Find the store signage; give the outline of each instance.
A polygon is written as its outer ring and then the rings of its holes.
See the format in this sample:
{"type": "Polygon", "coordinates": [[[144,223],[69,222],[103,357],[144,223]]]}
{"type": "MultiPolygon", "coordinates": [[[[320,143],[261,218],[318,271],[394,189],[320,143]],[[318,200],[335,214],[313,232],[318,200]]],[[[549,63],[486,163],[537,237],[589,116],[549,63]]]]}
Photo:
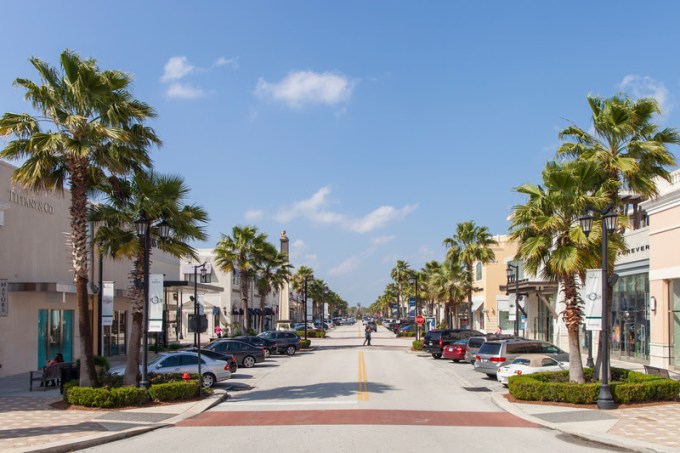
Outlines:
{"type": "Polygon", "coordinates": [[[7,317],[8,315],[9,294],[8,283],[8,279],[0,279],[0,317],[7,317]]]}
{"type": "Polygon", "coordinates": [[[102,326],[112,326],[113,322],[114,289],[114,282],[103,282],[102,297],[102,326]]]}
{"type": "Polygon", "coordinates": [[[149,277],[149,291],[148,312],[149,316],[147,332],[163,332],[163,274],[151,274],[149,277]]]}
{"type": "Polygon", "coordinates": [[[53,206],[50,204],[27,195],[22,194],[18,192],[13,189],[9,189],[10,197],[10,202],[37,210],[37,211],[53,215],[55,211],[53,206]]]}

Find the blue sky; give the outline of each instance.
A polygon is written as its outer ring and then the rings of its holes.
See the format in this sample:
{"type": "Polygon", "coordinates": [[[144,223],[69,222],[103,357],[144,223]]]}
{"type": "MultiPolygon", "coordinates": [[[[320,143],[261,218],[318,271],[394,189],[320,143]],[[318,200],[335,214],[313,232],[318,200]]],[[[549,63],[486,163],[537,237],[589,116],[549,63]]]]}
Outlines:
{"type": "Polygon", "coordinates": [[[631,96],[655,96],[664,109],[661,125],[678,125],[677,98],[680,88],[679,28],[680,4],[673,2],[602,1],[598,2],[396,2],[337,1],[63,2],[4,3],[0,31],[3,47],[0,68],[0,112],[30,110],[11,81],[18,77],[38,78],[27,59],[34,55],[54,64],[65,47],[97,59],[101,68],[122,70],[135,75],[134,95],[155,107],[160,117],[152,122],[165,145],[152,153],[158,171],[183,175],[192,190],[191,201],[205,207],[210,215],[209,240],[196,246],[211,247],[235,225],[255,224],[276,243],[284,228],[290,238],[293,265],[308,265],[350,304],[370,305],[382,292],[397,259],[406,260],[414,269],[444,256],[443,239],[452,235],[458,222],[472,220],[498,234],[506,234],[509,209],[521,200],[512,188],[538,179],[542,168],[558,146],[557,132],[571,122],[588,128],[587,94],[609,96],[624,91],[631,96]]]}

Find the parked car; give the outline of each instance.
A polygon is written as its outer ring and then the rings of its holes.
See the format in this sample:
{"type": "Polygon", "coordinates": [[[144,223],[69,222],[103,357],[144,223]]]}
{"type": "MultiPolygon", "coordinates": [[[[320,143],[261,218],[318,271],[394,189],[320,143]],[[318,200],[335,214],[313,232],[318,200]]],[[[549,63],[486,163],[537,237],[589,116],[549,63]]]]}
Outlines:
{"type": "Polygon", "coordinates": [[[442,354],[442,358],[446,359],[450,359],[457,363],[465,359],[468,341],[467,339],[462,339],[464,340],[459,340],[451,344],[444,346],[442,354]]]}
{"type": "Polygon", "coordinates": [[[475,371],[487,374],[489,377],[496,378],[497,368],[511,362],[516,358],[525,354],[543,354],[562,362],[568,362],[568,353],[553,345],[547,342],[537,340],[515,339],[487,341],[480,348],[476,356],[474,365],[475,371]]]}
{"type": "Polygon", "coordinates": [[[481,345],[487,341],[494,340],[509,339],[516,338],[512,335],[502,334],[485,334],[487,335],[471,337],[470,336],[465,357],[465,360],[474,365],[475,359],[481,345]]]}
{"type": "Polygon", "coordinates": [[[525,354],[514,359],[511,364],[498,367],[497,373],[497,380],[506,387],[508,384],[509,377],[517,375],[531,374],[541,372],[565,370],[569,368],[569,362],[561,362],[552,357],[542,354],[525,354]]]}
{"type": "MultiPolygon", "coordinates": [[[[172,352],[161,353],[156,356],[147,364],[147,373],[168,374],[182,374],[186,372],[190,374],[198,374],[198,353],[190,351],[178,351],[172,352]]],[[[211,358],[206,355],[201,355],[201,381],[203,386],[208,387],[212,387],[215,383],[224,381],[231,378],[231,373],[229,370],[229,364],[222,360],[216,360],[211,358]]],[[[124,375],[125,371],[125,367],[110,368],[109,373],[115,375],[124,375]]]]}
{"type": "Polygon", "coordinates": [[[274,344],[273,346],[278,353],[284,353],[290,356],[294,355],[300,347],[302,343],[302,339],[293,331],[266,331],[259,334],[259,337],[272,341],[274,344]]]}
{"type": "MultiPolygon", "coordinates": [[[[305,329],[305,323],[296,323],[294,324],[293,325],[293,330],[296,331],[304,330],[305,329]]],[[[307,323],[307,330],[316,330],[316,328],[314,324],[309,322],[307,323]]]]}
{"type": "Polygon", "coordinates": [[[229,353],[235,356],[240,365],[246,368],[251,368],[257,363],[259,363],[265,360],[264,352],[264,348],[253,345],[242,341],[229,339],[218,339],[205,347],[205,349],[210,350],[229,353]]]}
{"type": "Polygon", "coordinates": [[[431,354],[433,358],[438,359],[442,357],[443,349],[446,345],[451,344],[459,340],[468,338],[472,336],[482,336],[483,333],[475,330],[465,329],[444,329],[442,330],[431,330],[426,333],[423,339],[423,351],[431,354]]]}
{"type": "Polygon", "coordinates": [[[264,350],[265,358],[269,357],[275,348],[273,342],[264,338],[256,336],[237,336],[232,339],[246,342],[258,347],[262,347],[264,350]]]}
{"type": "MultiPolygon", "coordinates": [[[[238,362],[234,355],[227,353],[222,353],[215,351],[202,348],[201,351],[201,356],[206,356],[215,360],[221,360],[225,361],[229,363],[229,369],[232,374],[236,373],[238,369],[238,362]]],[[[184,351],[197,352],[197,348],[192,347],[183,349],[184,351]]]]}

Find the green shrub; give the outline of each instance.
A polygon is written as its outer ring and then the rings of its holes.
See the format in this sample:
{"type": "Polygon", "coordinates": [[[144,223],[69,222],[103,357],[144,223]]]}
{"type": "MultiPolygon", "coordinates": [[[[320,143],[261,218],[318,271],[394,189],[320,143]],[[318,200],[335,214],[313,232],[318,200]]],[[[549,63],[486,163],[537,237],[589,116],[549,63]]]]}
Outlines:
{"type": "MultiPolygon", "coordinates": [[[[593,369],[584,369],[587,382],[583,384],[569,383],[569,372],[565,371],[541,373],[510,377],[508,387],[511,395],[520,400],[564,402],[578,404],[592,404],[597,402],[601,382],[593,381],[593,369]]],[[[620,403],[632,403],[650,401],[667,401],[676,399],[680,391],[680,382],[623,369],[613,368],[610,389],[615,402],[620,403]]]]}
{"type": "Polygon", "coordinates": [[[416,337],[415,332],[411,331],[407,331],[403,332],[399,331],[396,336],[399,337],[416,337]]]}
{"type": "Polygon", "coordinates": [[[301,348],[304,349],[309,348],[311,344],[311,340],[309,339],[305,340],[303,339],[301,344],[301,348]]]}
{"type": "Polygon", "coordinates": [[[188,381],[177,381],[153,385],[149,388],[149,394],[154,401],[164,402],[169,401],[183,400],[192,398],[196,396],[198,392],[198,380],[190,380],[188,381]]]}
{"type": "MultiPolygon", "coordinates": [[[[184,373],[148,373],[147,376],[151,385],[161,384],[178,381],[183,382],[184,373]]],[[[191,380],[198,380],[198,373],[192,373],[189,375],[191,380]]]]}
{"type": "Polygon", "coordinates": [[[170,351],[174,351],[179,350],[183,348],[182,344],[178,343],[169,343],[167,349],[170,351]]]}
{"type": "Polygon", "coordinates": [[[110,387],[108,388],[117,387],[122,387],[123,383],[124,375],[116,375],[104,373],[98,377],[99,382],[98,383],[100,387],[110,387]]]}
{"type": "MultiPolygon", "coordinates": [[[[324,338],[326,333],[322,330],[316,330],[308,329],[307,332],[307,337],[316,338],[324,338]]],[[[296,334],[302,338],[304,338],[304,330],[299,330],[295,332],[298,333],[296,334]]]]}
{"type": "Polygon", "coordinates": [[[134,387],[106,388],[98,388],[71,386],[65,394],[65,399],[68,403],[88,407],[108,408],[113,407],[136,406],[141,405],[149,401],[149,394],[147,390],[134,387]]]}
{"type": "Polygon", "coordinates": [[[79,381],[75,379],[64,383],[63,386],[63,393],[62,397],[64,402],[68,402],[68,394],[71,388],[76,387],[79,385],[79,381]]]}
{"type": "Polygon", "coordinates": [[[414,340],[412,344],[412,349],[418,351],[422,351],[423,349],[423,340],[414,340]]]}
{"type": "Polygon", "coordinates": [[[105,370],[109,370],[110,368],[110,364],[107,358],[102,356],[95,355],[94,357],[93,355],[93,361],[95,366],[101,367],[105,370]]]}

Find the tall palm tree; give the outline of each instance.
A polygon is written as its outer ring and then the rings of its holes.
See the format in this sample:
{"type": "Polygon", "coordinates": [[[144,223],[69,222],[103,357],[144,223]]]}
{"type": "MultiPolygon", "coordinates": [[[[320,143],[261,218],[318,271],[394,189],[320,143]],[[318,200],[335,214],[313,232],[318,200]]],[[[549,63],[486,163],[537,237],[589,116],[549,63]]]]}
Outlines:
{"type": "Polygon", "coordinates": [[[436,300],[443,301],[448,325],[453,327],[453,319],[457,319],[458,309],[460,303],[464,300],[467,293],[465,289],[465,284],[466,280],[465,273],[460,266],[447,260],[440,264],[438,268],[433,270],[430,276],[429,285],[436,300]],[[454,308],[454,318],[451,317],[452,308],[454,308]]]}
{"type": "MultiPolygon", "coordinates": [[[[436,301],[435,292],[433,289],[431,284],[432,276],[437,269],[438,269],[440,265],[437,261],[433,260],[426,263],[424,268],[421,271],[423,278],[422,288],[421,291],[424,296],[425,300],[427,300],[429,304],[429,308],[428,312],[432,315],[435,311],[435,303],[436,301]]],[[[437,318],[437,322],[439,321],[437,318]]]]}
{"type": "Polygon", "coordinates": [[[259,232],[256,226],[233,226],[231,237],[223,234],[215,249],[215,264],[224,272],[238,272],[240,279],[241,300],[244,311],[244,329],[246,333],[250,329],[248,309],[249,283],[251,278],[254,278],[258,263],[260,263],[265,255],[267,246],[267,235],[259,232]]]}
{"type": "MultiPolygon", "coordinates": [[[[136,384],[140,360],[139,349],[144,327],[144,287],[136,283],[144,280],[144,238],[137,238],[134,222],[143,210],[149,220],[164,220],[172,226],[171,239],[161,241],[157,226],[150,227],[150,238],[159,250],[179,258],[198,258],[196,251],[189,242],[206,239],[205,226],[208,220],[207,212],[200,206],[184,204],[190,191],[181,176],[156,174],[148,172],[139,172],[129,181],[117,181],[115,186],[110,187],[106,201],[92,206],[88,217],[99,225],[94,239],[105,254],[117,259],[127,258],[133,260],[133,267],[130,274],[130,283],[129,294],[133,301],[132,312],[132,322],[127,354],[126,373],[123,380],[126,385],[136,384]]],[[[152,247],[149,247],[149,262],[151,259],[152,247]]]]}
{"type": "Polygon", "coordinates": [[[453,255],[465,266],[467,289],[467,293],[469,328],[472,328],[472,294],[474,289],[473,284],[473,266],[475,262],[480,262],[483,264],[487,264],[491,262],[496,258],[492,246],[499,244],[489,232],[487,227],[475,225],[474,221],[467,221],[458,224],[456,232],[452,237],[444,239],[444,245],[452,251],[456,251],[453,255]]]}
{"type": "Polygon", "coordinates": [[[29,61],[39,73],[40,82],[19,78],[14,83],[24,89],[26,98],[38,112],[39,117],[28,114],[5,113],[0,119],[0,135],[13,137],[0,152],[0,158],[24,161],[14,174],[14,181],[34,190],[63,190],[68,184],[71,198],[70,214],[71,218],[70,242],[77,300],[81,363],[84,372],[80,374],[80,385],[90,386],[97,380],[93,360],[93,341],[87,291],[88,279],[88,253],[87,220],[88,193],[100,180],[112,175],[126,175],[137,169],[151,165],[147,149],[154,144],[159,145],[160,141],[153,130],[142,125],[145,120],[156,116],[154,110],[148,105],[133,98],[129,89],[132,81],[129,75],[119,71],[100,70],[94,59],[83,60],[74,52],[66,50],[60,54],[60,68],[55,68],[35,57],[29,61]]]}
{"type": "Polygon", "coordinates": [[[289,280],[292,266],[288,262],[287,255],[279,251],[275,246],[270,243],[266,243],[261,256],[261,261],[256,263],[255,267],[256,281],[260,298],[260,309],[262,314],[259,319],[259,324],[258,329],[261,333],[264,329],[264,322],[265,302],[268,295],[273,291],[281,291],[289,280]]]}
{"type": "Polygon", "coordinates": [[[403,291],[403,284],[408,278],[411,272],[410,265],[406,262],[402,260],[397,260],[396,265],[392,269],[390,275],[396,285],[398,290],[397,295],[397,302],[400,311],[402,307],[403,291]]]}
{"type": "MultiPolygon", "coordinates": [[[[530,273],[560,283],[564,294],[565,310],[561,313],[568,331],[570,381],[581,383],[585,382],[579,343],[579,335],[583,314],[578,281],[584,279],[586,269],[598,267],[599,259],[594,251],[599,245],[596,238],[601,236],[594,232],[588,241],[580,228],[578,220],[585,205],[596,207],[606,205],[608,197],[604,188],[600,186],[597,166],[590,162],[571,161],[563,164],[549,162],[543,172],[543,187],[527,184],[518,187],[516,191],[528,197],[526,204],[514,206],[511,216],[511,238],[518,243],[517,259],[523,260],[523,265],[530,273]]],[[[609,253],[612,257],[622,245],[620,241],[614,241],[609,253]]]]}

